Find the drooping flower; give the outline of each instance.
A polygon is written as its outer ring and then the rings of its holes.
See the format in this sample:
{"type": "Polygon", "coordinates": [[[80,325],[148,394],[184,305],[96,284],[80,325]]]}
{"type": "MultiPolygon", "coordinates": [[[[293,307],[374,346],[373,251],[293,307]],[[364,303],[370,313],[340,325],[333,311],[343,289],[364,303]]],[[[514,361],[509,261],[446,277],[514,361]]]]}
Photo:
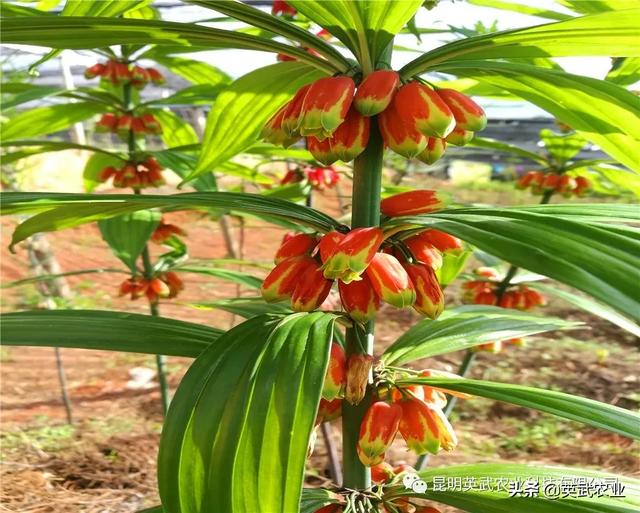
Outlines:
{"type": "Polygon", "coordinates": [[[434,212],[443,208],[446,204],[445,198],[435,190],[414,190],[393,195],[382,200],[380,207],[382,213],[387,216],[392,217],[416,215],[434,212]]]}
{"type": "Polygon", "coordinates": [[[352,102],[355,89],[355,84],[350,77],[338,76],[321,78],[311,84],[304,98],[300,120],[299,129],[302,136],[314,136],[320,140],[331,136],[336,129],[344,122],[352,102]]]}
{"type": "Polygon", "coordinates": [[[416,299],[416,294],[408,274],[399,261],[394,256],[384,253],[376,253],[366,270],[367,275],[375,291],[382,300],[398,308],[404,308],[413,305],[416,299]]]}
{"type": "Polygon", "coordinates": [[[354,107],[364,116],[373,116],[382,112],[389,106],[398,87],[399,83],[399,76],[394,70],[378,70],[369,74],[359,85],[354,98],[354,107]]]}
{"type": "Polygon", "coordinates": [[[382,457],[395,438],[402,415],[402,408],[396,403],[388,403],[384,401],[377,401],[370,406],[365,414],[361,424],[358,441],[358,454],[361,461],[365,466],[372,466],[380,463],[382,457]]]}
{"type": "Polygon", "coordinates": [[[452,132],[456,124],[454,115],[441,97],[431,88],[416,81],[412,81],[399,88],[394,98],[393,104],[399,116],[413,128],[428,137],[445,138],[452,132]]]}

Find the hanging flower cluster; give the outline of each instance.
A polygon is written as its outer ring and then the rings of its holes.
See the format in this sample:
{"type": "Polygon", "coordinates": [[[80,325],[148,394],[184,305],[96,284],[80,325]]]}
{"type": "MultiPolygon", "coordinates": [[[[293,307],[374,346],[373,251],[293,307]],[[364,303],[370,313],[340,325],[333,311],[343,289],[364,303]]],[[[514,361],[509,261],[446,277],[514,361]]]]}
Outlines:
{"type": "Polygon", "coordinates": [[[113,186],[119,188],[129,188],[140,189],[146,187],[157,187],[166,183],[161,172],[163,169],[155,158],[149,156],[139,162],[128,162],[119,169],[112,166],[105,167],[99,174],[97,179],[101,182],[105,182],[113,178],[113,186]]]}
{"type": "Polygon", "coordinates": [[[358,87],[351,77],[339,76],[322,78],[298,90],[294,97],[276,112],[263,128],[262,137],[269,142],[288,147],[305,136],[307,148],[319,162],[329,165],[339,160],[349,162],[365,150],[369,137],[371,116],[378,115],[380,129],[385,145],[406,158],[416,158],[431,165],[443,155],[447,144],[462,146],[471,140],[475,132],[483,129],[487,122],[485,112],[467,96],[452,89],[435,89],[414,79],[402,85],[398,74],[391,70],[377,70],[365,77],[358,87]]]}
{"type": "Polygon", "coordinates": [[[87,79],[98,77],[109,82],[115,86],[119,85],[130,84],[134,87],[140,89],[144,87],[150,82],[159,85],[165,83],[165,78],[156,68],[145,68],[131,63],[119,61],[111,59],[104,63],[98,63],[86,69],[84,74],[87,79]]]}
{"type": "Polygon", "coordinates": [[[184,287],[182,280],[174,272],[168,271],[169,272],[160,273],[152,278],[148,279],[138,276],[134,276],[126,280],[120,285],[119,292],[119,296],[129,295],[131,300],[137,299],[145,295],[149,302],[154,303],[158,302],[159,298],[175,298],[184,287]]]}
{"type": "MultiPolygon", "coordinates": [[[[378,400],[373,402],[365,414],[360,429],[358,445],[358,455],[364,465],[371,466],[382,463],[385,453],[399,432],[410,450],[419,454],[429,453],[436,454],[441,450],[451,451],[457,446],[457,438],[453,429],[442,410],[447,402],[445,393],[462,398],[470,398],[468,394],[440,389],[436,387],[416,385],[400,386],[394,385],[390,394],[385,387],[378,387],[378,400]]],[[[453,378],[458,376],[441,371],[431,370],[424,370],[416,374],[420,377],[442,377],[453,378]]]]}
{"type": "Polygon", "coordinates": [[[112,113],[104,113],[96,124],[96,132],[102,133],[107,132],[116,133],[122,140],[127,140],[131,131],[137,139],[148,135],[157,135],[162,133],[162,127],[153,114],[146,113],[136,116],[129,114],[123,114],[119,115],[112,113]]]}
{"type": "MultiPolygon", "coordinates": [[[[463,300],[468,303],[501,307],[526,311],[547,304],[545,296],[523,284],[509,286],[500,295],[501,283],[498,274],[493,268],[482,267],[474,270],[474,274],[483,279],[465,281],[462,285],[464,291],[463,300]]],[[[496,341],[475,346],[473,350],[486,351],[498,354],[502,349],[502,341],[496,341]]],[[[505,342],[520,347],[525,345],[525,340],[521,338],[506,339],[505,342]]]]}
{"type": "Polygon", "coordinates": [[[552,173],[545,173],[538,171],[529,171],[516,182],[516,188],[523,190],[528,189],[534,194],[538,195],[550,191],[554,191],[562,195],[567,198],[573,196],[583,197],[591,188],[591,183],[587,178],[580,176],[574,177],[552,173]]]}
{"type": "Polygon", "coordinates": [[[181,228],[176,225],[169,223],[168,224],[162,216],[158,225],[149,239],[156,244],[163,244],[174,236],[187,236],[186,232],[181,228]]]}
{"type": "Polygon", "coordinates": [[[279,184],[283,185],[301,182],[307,180],[314,190],[323,190],[326,188],[331,189],[339,182],[339,175],[334,166],[318,167],[307,166],[303,168],[298,167],[287,172],[279,184]]]}
{"type": "MultiPolygon", "coordinates": [[[[383,241],[383,232],[379,227],[354,228],[347,233],[332,231],[322,236],[298,234],[287,239],[277,251],[274,261],[276,265],[263,282],[261,290],[263,298],[268,302],[289,300],[295,311],[311,311],[320,307],[327,297],[336,279],[343,307],[354,321],[364,323],[374,318],[383,301],[397,308],[413,307],[417,312],[435,319],[444,309],[444,297],[435,273],[442,263],[441,252],[461,250],[459,239],[435,230],[427,230],[412,236],[403,241],[383,241]]],[[[435,191],[412,191],[384,199],[381,205],[382,212],[389,216],[432,212],[441,208],[443,203],[435,191]]]]}

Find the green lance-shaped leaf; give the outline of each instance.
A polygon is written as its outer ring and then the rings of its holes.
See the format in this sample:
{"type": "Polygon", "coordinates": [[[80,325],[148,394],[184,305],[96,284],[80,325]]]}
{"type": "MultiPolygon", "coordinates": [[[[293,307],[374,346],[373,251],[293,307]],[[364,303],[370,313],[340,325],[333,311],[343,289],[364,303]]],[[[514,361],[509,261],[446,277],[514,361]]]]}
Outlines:
{"type": "Polygon", "coordinates": [[[162,132],[160,136],[167,147],[173,147],[200,143],[198,137],[193,127],[177,114],[167,109],[155,109],[148,111],[155,116],[162,128],[162,132]]]}
{"type": "Polygon", "coordinates": [[[2,345],[26,346],[61,347],[119,351],[189,357],[197,357],[214,341],[223,334],[222,330],[202,325],[172,319],[122,312],[90,310],[38,310],[4,314],[0,316],[2,327],[2,345]]]}
{"type": "Polygon", "coordinates": [[[32,109],[20,113],[6,121],[2,125],[2,137],[5,142],[17,139],[30,138],[65,130],[75,123],[87,119],[104,110],[103,106],[91,103],[79,103],[57,105],[32,109]]]}
{"type": "Polygon", "coordinates": [[[612,67],[605,79],[606,80],[622,86],[629,86],[640,80],[640,57],[628,57],[615,59],[614,58],[612,67]]]}
{"type": "Polygon", "coordinates": [[[231,78],[223,71],[203,61],[181,57],[165,55],[160,55],[157,48],[153,56],[153,60],[166,67],[175,74],[197,85],[203,85],[216,86],[231,83],[231,78]]]}
{"type": "Polygon", "coordinates": [[[572,16],[567,14],[561,13],[547,9],[541,8],[520,3],[498,0],[468,0],[471,4],[519,13],[538,17],[551,19],[560,21],[573,18],[572,16]]]}
{"type": "Polygon", "coordinates": [[[130,269],[133,274],[137,274],[137,268],[136,263],[150,238],[160,221],[160,211],[142,210],[135,212],[99,221],[98,226],[103,238],[117,257],[130,269]]]}
{"type": "Polygon", "coordinates": [[[6,44],[24,44],[63,49],[90,49],[107,46],[125,44],[153,44],[187,48],[194,47],[198,50],[221,48],[232,48],[280,53],[296,58],[330,74],[343,70],[337,68],[328,61],[312,55],[301,48],[277,42],[270,39],[240,32],[212,28],[190,23],[179,23],[156,20],[113,18],[40,16],[30,16],[27,24],[23,19],[14,17],[3,20],[3,28],[0,41],[6,44]]]}
{"type": "Polygon", "coordinates": [[[579,289],[635,320],[640,319],[640,306],[636,284],[640,282],[640,242],[634,230],[616,226],[607,226],[606,222],[637,221],[640,214],[634,205],[581,205],[550,205],[504,208],[467,208],[446,210],[428,215],[393,219],[384,224],[385,228],[430,227],[450,233],[474,245],[480,249],[522,268],[550,277],[579,289]]]}
{"type": "Polygon", "coordinates": [[[307,447],[313,427],[329,356],[335,315],[320,312],[291,315],[287,317],[259,316],[242,323],[222,336],[193,363],[176,392],[166,419],[161,439],[158,469],[159,490],[164,508],[170,512],[192,513],[244,512],[285,513],[299,511],[307,447]]]}
{"type": "Polygon", "coordinates": [[[381,358],[385,364],[399,365],[420,359],[461,350],[492,341],[498,341],[527,336],[554,330],[576,329],[581,323],[571,322],[552,317],[542,317],[528,313],[495,307],[469,305],[445,311],[437,320],[424,319],[413,326],[387,348],[381,358]]]}
{"type": "Polygon", "coordinates": [[[497,400],[541,411],[635,439],[640,439],[640,415],[628,410],[582,397],[555,391],[507,383],[500,383],[460,378],[424,378],[412,377],[398,381],[399,384],[423,384],[497,400]]]}
{"type": "Polygon", "coordinates": [[[347,70],[350,66],[349,61],[332,46],[312,33],[291,23],[287,22],[276,16],[272,16],[246,4],[235,0],[219,0],[215,2],[189,0],[189,2],[214,10],[251,25],[274,33],[301,44],[305,48],[313,49],[340,69],[347,70]]]}
{"type": "Polygon", "coordinates": [[[640,338],[640,326],[636,323],[612,309],[587,297],[563,290],[555,286],[539,283],[528,284],[531,287],[549,295],[554,296],[578,307],[588,312],[605,319],[640,338]]]}
{"type": "Polygon", "coordinates": [[[59,15],[66,16],[84,16],[107,17],[116,17],[129,11],[141,8],[151,3],[151,0],[66,0],[64,7],[59,15]]]}
{"type": "Polygon", "coordinates": [[[225,311],[248,319],[259,315],[270,314],[288,314],[293,312],[287,303],[266,303],[262,297],[241,297],[239,298],[232,298],[213,301],[204,301],[190,304],[191,306],[201,309],[216,309],[225,311]]]}
{"type": "Polygon", "coordinates": [[[316,210],[284,200],[255,194],[219,192],[206,192],[169,195],[99,195],[55,193],[4,193],[0,195],[0,214],[15,214],[33,212],[39,212],[19,226],[14,233],[12,245],[25,239],[34,233],[57,230],[150,208],[170,208],[174,210],[199,209],[222,209],[227,211],[269,216],[286,220],[311,227],[317,230],[326,232],[342,226],[332,218],[316,210]]]}
{"type": "Polygon", "coordinates": [[[34,150],[34,152],[41,153],[63,151],[71,149],[84,150],[96,153],[100,153],[121,161],[126,160],[119,153],[103,149],[99,147],[65,141],[45,140],[19,140],[0,141],[0,147],[7,148],[22,148],[26,147],[34,150]]]}
{"type": "Polygon", "coordinates": [[[323,75],[307,64],[296,62],[283,62],[257,69],[239,78],[220,94],[208,116],[201,154],[195,171],[184,180],[188,181],[203,173],[215,170],[217,166],[249,147],[256,142],[265,123],[279,107],[292,97],[299,88],[321,77],[323,75]]]}
{"type": "Polygon", "coordinates": [[[220,268],[215,268],[197,267],[190,265],[186,265],[175,268],[176,271],[193,273],[210,276],[246,286],[247,287],[255,289],[259,289],[262,284],[262,279],[245,272],[238,271],[220,268]]]}
{"type": "Polygon", "coordinates": [[[17,82],[4,82],[2,86],[0,106],[5,110],[27,102],[51,96],[55,96],[65,91],[56,86],[48,86],[17,82]]]}
{"type": "Polygon", "coordinates": [[[325,29],[338,39],[353,52],[359,62],[365,69],[375,63],[396,34],[400,32],[422,5],[422,0],[387,0],[354,2],[350,0],[290,0],[290,4],[307,17],[325,29]]]}
{"type": "Polygon", "coordinates": [[[434,70],[470,78],[502,88],[546,110],[581,134],[619,162],[640,173],[640,98],[621,87],[609,82],[528,65],[503,62],[469,61],[456,63],[445,63],[435,66],[434,70]]]}
{"type": "Polygon", "coordinates": [[[496,464],[495,463],[441,467],[422,471],[417,474],[426,484],[426,492],[418,494],[399,483],[389,492],[397,496],[412,496],[440,502],[470,513],[636,513],[640,504],[640,480],[597,471],[563,467],[515,464],[496,464]],[[577,493],[563,496],[567,486],[582,482],[587,486],[576,485],[587,491],[586,495],[576,497],[577,493]],[[528,480],[530,489],[529,496],[519,493],[510,493],[510,482],[514,482],[513,489],[521,488],[528,480]],[[446,482],[453,483],[475,482],[476,486],[447,486],[446,482]],[[486,483],[485,490],[482,483],[486,483]]]}
{"type": "Polygon", "coordinates": [[[640,23],[640,9],[627,9],[587,16],[521,29],[517,29],[491,33],[467,38],[449,43],[424,54],[404,66],[400,71],[402,76],[409,77],[419,74],[438,64],[472,60],[575,56],[640,57],[640,42],[637,36],[637,30],[640,23]]]}

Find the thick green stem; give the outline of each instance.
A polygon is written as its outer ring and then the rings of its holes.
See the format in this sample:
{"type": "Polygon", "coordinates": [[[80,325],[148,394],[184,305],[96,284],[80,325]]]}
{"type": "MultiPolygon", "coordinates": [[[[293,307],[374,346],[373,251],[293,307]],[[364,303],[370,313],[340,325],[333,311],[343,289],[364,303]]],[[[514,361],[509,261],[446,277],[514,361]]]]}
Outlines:
{"type": "MultiPolygon", "coordinates": [[[[156,355],[156,364],[163,411],[164,416],[167,413],[170,401],[168,383],[166,373],[166,358],[162,355],[156,355]]],[[[146,279],[151,279],[153,275],[153,269],[147,243],[142,251],[143,271],[146,279]]],[[[132,87],[130,83],[123,84],[123,103],[128,112],[133,109],[132,100],[132,87]]],[[[127,140],[129,159],[132,160],[137,150],[134,132],[130,128],[127,140]]],[[[151,316],[160,316],[159,310],[157,302],[149,302],[151,316]]],[[[140,189],[135,189],[134,194],[141,194],[140,189]]]]}
{"type": "MultiPolygon", "coordinates": [[[[383,146],[375,117],[371,122],[370,138],[366,149],[354,162],[353,192],[352,201],[352,228],[378,226],[380,222],[380,214],[379,210],[382,168],[383,146]]],[[[344,486],[348,488],[361,489],[371,487],[370,470],[360,462],[356,450],[361,421],[370,402],[368,395],[357,407],[343,401],[343,464],[344,486]]],[[[374,322],[368,322],[363,333],[358,333],[355,327],[347,329],[346,336],[346,350],[347,356],[356,353],[361,353],[364,348],[368,354],[373,354],[374,330],[374,322]]]]}

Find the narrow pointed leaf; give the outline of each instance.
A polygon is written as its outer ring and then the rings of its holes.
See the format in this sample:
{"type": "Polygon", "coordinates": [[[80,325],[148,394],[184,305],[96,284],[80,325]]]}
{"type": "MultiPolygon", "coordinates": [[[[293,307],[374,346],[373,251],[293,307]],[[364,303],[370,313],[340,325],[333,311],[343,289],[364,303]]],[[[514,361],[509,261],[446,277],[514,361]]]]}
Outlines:
{"type": "Polygon", "coordinates": [[[3,28],[0,40],[6,44],[23,44],[62,49],[90,49],[107,46],[125,44],[150,44],[188,47],[192,46],[198,49],[234,48],[286,54],[311,65],[328,73],[340,71],[327,61],[314,56],[300,48],[274,41],[270,39],[241,32],[217,29],[194,24],[152,20],[113,18],[40,16],[30,16],[28,23],[13,17],[3,20],[3,28]]]}
{"type": "Polygon", "coordinates": [[[470,60],[576,56],[639,57],[640,53],[640,42],[637,36],[637,29],[640,22],[640,9],[626,9],[570,19],[522,29],[517,29],[491,33],[467,38],[446,44],[422,55],[402,68],[399,72],[406,78],[423,72],[439,63],[470,60]]]}
{"type": "Polygon", "coordinates": [[[527,336],[554,330],[576,329],[581,323],[571,322],[552,317],[542,317],[528,313],[495,307],[469,305],[446,311],[436,320],[424,319],[413,326],[387,348],[381,358],[386,364],[399,365],[420,359],[461,350],[492,341],[497,341],[527,336]]]}
{"type": "Polygon", "coordinates": [[[628,410],[575,395],[550,390],[505,383],[501,383],[461,378],[416,378],[401,380],[402,384],[425,384],[444,389],[456,391],[497,400],[541,411],[635,439],[640,439],[640,414],[628,410]]]}
{"type": "Polygon", "coordinates": [[[427,483],[427,491],[418,495],[399,484],[396,488],[399,494],[419,497],[450,505],[468,513],[512,513],[516,512],[537,513],[636,513],[640,504],[640,480],[607,473],[584,469],[537,465],[509,464],[482,464],[439,467],[419,472],[419,477],[427,483]],[[605,491],[584,497],[562,496],[562,483],[573,483],[584,482],[603,487],[605,491]],[[482,490],[479,486],[459,489],[445,486],[444,491],[434,486],[436,479],[441,482],[467,482],[470,478],[478,482],[482,479],[490,485],[488,490],[482,490]],[[509,494],[509,481],[521,486],[527,481],[538,484],[538,493],[533,492],[531,497],[526,497],[521,494],[509,494]],[[622,497],[611,497],[616,491],[613,487],[619,482],[624,493],[622,497]],[[544,483],[550,483],[547,488],[544,483]]]}
{"type": "Polygon", "coordinates": [[[316,210],[284,200],[255,194],[218,192],[190,193],[170,195],[130,195],[122,194],[105,196],[85,194],[45,193],[5,193],[1,194],[0,212],[4,214],[35,212],[39,213],[21,224],[14,233],[12,245],[35,233],[43,231],[53,231],[136,211],[150,208],[195,209],[221,209],[227,211],[272,216],[308,226],[324,232],[342,226],[331,217],[316,210]]]}
{"type": "Polygon", "coordinates": [[[160,447],[158,476],[160,496],[165,509],[185,513],[247,512],[282,513],[299,511],[308,441],[313,427],[329,356],[335,315],[317,312],[284,317],[260,316],[246,321],[222,336],[196,360],[183,379],[174,397],[164,425],[160,447]]]}
{"type": "Polygon", "coordinates": [[[91,310],[38,310],[4,314],[0,317],[2,325],[2,345],[57,347],[106,350],[190,357],[196,357],[223,333],[221,330],[202,325],[172,319],[122,312],[91,310]]]}

